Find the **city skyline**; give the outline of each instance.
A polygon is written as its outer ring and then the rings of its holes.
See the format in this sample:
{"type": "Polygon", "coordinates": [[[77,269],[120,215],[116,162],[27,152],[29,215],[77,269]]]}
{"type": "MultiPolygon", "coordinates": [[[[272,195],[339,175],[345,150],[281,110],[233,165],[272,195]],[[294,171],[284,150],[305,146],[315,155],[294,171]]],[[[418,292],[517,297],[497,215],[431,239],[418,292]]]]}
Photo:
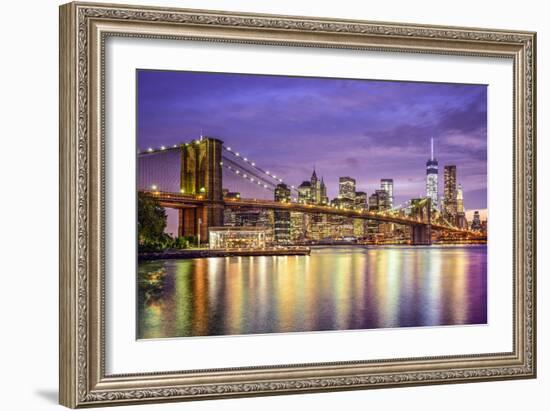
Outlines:
{"type": "Polygon", "coordinates": [[[486,141],[487,93],[485,85],[471,85],[137,70],[137,197],[138,307],[137,335],[138,339],[454,325],[487,323],[487,247],[489,223],[485,214],[487,188],[486,141]],[[476,212],[468,222],[468,208],[476,212]]]}
{"type": "Polygon", "coordinates": [[[277,173],[289,184],[297,186],[309,178],[313,169],[324,179],[329,199],[337,197],[339,177],[348,176],[357,180],[357,191],[365,191],[369,196],[380,187],[380,179],[393,178],[396,205],[411,198],[425,195],[425,165],[430,156],[430,138],[435,136],[435,153],[440,166],[439,193],[443,192],[441,172],[446,164],[457,165],[457,182],[464,188],[464,208],[484,210],[486,203],[486,86],[358,80],[324,79],[293,77],[152,71],[139,70],[138,75],[138,145],[140,149],[168,144],[174,144],[201,134],[213,135],[240,149],[244,153],[277,173]],[[325,116],[333,120],[327,125],[325,116]],[[265,127],[256,126],[261,120],[265,127]],[[267,99],[272,103],[266,108],[267,99]]]}

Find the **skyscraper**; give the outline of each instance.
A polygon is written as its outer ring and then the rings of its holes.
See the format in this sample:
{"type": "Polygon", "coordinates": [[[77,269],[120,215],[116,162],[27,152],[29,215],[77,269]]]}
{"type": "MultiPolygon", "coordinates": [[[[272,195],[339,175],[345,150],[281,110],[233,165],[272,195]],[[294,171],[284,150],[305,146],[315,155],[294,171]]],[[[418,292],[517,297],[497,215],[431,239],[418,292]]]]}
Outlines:
{"type": "Polygon", "coordinates": [[[383,211],[389,209],[389,196],[386,190],[379,189],[374,192],[369,198],[368,202],[368,206],[369,210],[374,211],[383,211]]]}
{"type": "Polygon", "coordinates": [[[354,208],[358,210],[364,210],[368,209],[368,200],[367,193],[363,192],[356,192],[355,195],[354,204],[354,208]]]}
{"type": "MultiPolygon", "coordinates": [[[[367,232],[367,221],[360,219],[353,219],[353,235],[357,238],[364,238],[367,232]]],[[[366,192],[358,191],[355,194],[354,206],[355,210],[368,210],[368,197],[366,192]]]]}
{"type": "Polygon", "coordinates": [[[319,180],[317,177],[315,169],[314,169],[310,180],[311,184],[311,190],[312,202],[315,204],[319,204],[321,201],[321,185],[319,180]]]}
{"type": "Polygon", "coordinates": [[[471,229],[474,231],[481,231],[482,227],[479,211],[475,211],[473,216],[473,220],[471,225],[471,229]]]}
{"type": "Polygon", "coordinates": [[[310,202],[314,204],[328,204],[328,198],[326,194],[326,186],[322,177],[320,180],[319,180],[316,174],[316,170],[314,169],[310,180],[311,200],[310,202]]]}
{"type": "Polygon", "coordinates": [[[457,213],[464,213],[463,193],[463,192],[461,184],[458,184],[457,193],[457,197],[456,195],[457,201],[457,213]]]}
{"type": "Polygon", "coordinates": [[[298,202],[305,204],[328,204],[327,188],[322,177],[319,181],[314,168],[310,181],[303,181],[297,189],[298,191],[298,202]]]}
{"type": "Polygon", "coordinates": [[[293,243],[304,239],[306,234],[306,214],[299,212],[290,212],[290,238],[293,243]]]}
{"type": "Polygon", "coordinates": [[[431,139],[431,155],[429,159],[426,164],[426,197],[431,198],[432,208],[438,208],[438,161],[434,158],[434,154],[433,137],[431,139]]]}
{"type": "Polygon", "coordinates": [[[299,203],[308,204],[312,202],[311,188],[311,184],[310,181],[303,181],[298,188],[298,201],[299,203]]]}
{"type": "MultiPolygon", "coordinates": [[[[390,208],[389,205],[389,198],[388,191],[381,189],[379,189],[369,196],[368,201],[368,208],[370,211],[377,212],[384,211],[390,208]]],[[[366,224],[368,233],[371,235],[375,235],[384,232],[388,229],[390,229],[389,224],[381,223],[371,220],[367,220],[366,224]]]]}
{"type": "Polygon", "coordinates": [[[457,196],[456,173],[456,165],[446,165],[444,168],[444,209],[443,216],[448,222],[452,224],[456,224],[457,206],[457,196]]]}
{"type": "Polygon", "coordinates": [[[339,190],[338,199],[344,199],[349,200],[353,202],[355,198],[356,180],[350,177],[346,176],[339,178],[339,190]]]}
{"type": "Polygon", "coordinates": [[[467,228],[467,222],[464,209],[463,194],[462,186],[459,183],[457,190],[457,210],[456,225],[460,228],[467,228]]]}
{"type": "Polygon", "coordinates": [[[381,179],[381,189],[387,192],[388,194],[388,200],[389,208],[393,208],[394,204],[393,189],[393,179],[381,179]]]}
{"type": "Polygon", "coordinates": [[[327,194],[327,190],[326,186],[324,182],[324,178],[322,176],[320,184],[320,200],[321,204],[326,205],[330,202],[329,201],[327,194]]]}
{"type": "Polygon", "coordinates": [[[291,190],[286,184],[282,183],[276,186],[274,193],[274,197],[275,201],[282,202],[290,202],[291,198],[291,190]]]}
{"type": "MultiPolygon", "coordinates": [[[[274,231],[275,243],[283,245],[287,245],[291,243],[290,231],[291,225],[290,212],[283,210],[274,210],[274,231]]],[[[274,196],[275,201],[282,202],[290,202],[291,196],[290,188],[286,184],[282,183],[276,186],[274,196]]]]}

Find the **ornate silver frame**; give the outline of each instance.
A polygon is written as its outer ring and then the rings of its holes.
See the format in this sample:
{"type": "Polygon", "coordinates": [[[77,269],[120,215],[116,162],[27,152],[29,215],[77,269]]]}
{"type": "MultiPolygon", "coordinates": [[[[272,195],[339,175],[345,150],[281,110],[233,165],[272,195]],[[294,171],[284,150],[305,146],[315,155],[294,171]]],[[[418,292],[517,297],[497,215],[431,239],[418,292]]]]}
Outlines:
{"type": "Polygon", "coordinates": [[[534,378],[536,374],[536,254],[535,105],[536,33],[525,32],[281,16],[84,3],[70,3],[60,7],[60,404],[75,407],[281,394],[524,378],[534,378]],[[105,39],[110,36],[121,36],[249,43],[253,44],[340,48],[512,58],[514,65],[514,313],[514,351],[479,355],[418,358],[212,370],[132,375],[106,375],[104,364],[104,241],[103,98],[104,94],[103,73],[105,39]]]}

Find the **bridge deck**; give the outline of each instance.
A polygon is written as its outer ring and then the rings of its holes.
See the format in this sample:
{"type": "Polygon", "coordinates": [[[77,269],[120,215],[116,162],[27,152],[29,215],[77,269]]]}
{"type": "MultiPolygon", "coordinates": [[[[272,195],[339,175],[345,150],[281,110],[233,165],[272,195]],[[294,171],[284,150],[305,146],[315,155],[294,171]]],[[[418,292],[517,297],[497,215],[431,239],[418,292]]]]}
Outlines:
{"type": "MultiPolygon", "coordinates": [[[[222,202],[224,207],[233,208],[252,208],[278,210],[283,210],[291,212],[317,213],[384,222],[410,226],[419,225],[431,225],[431,229],[466,233],[477,235],[478,233],[462,229],[424,221],[409,217],[391,215],[391,212],[374,212],[363,210],[355,210],[338,208],[329,206],[306,204],[291,202],[281,202],[266,200],[239,198],[241,199],[229,198],[225,198],[222,202]]],[[[197,207],[214,202],[205,199],[199,195],[189,195],[177,193],[154,191],[142,191],[158,200],[162,206],[170,208],[184,208],[197,207]]]]}

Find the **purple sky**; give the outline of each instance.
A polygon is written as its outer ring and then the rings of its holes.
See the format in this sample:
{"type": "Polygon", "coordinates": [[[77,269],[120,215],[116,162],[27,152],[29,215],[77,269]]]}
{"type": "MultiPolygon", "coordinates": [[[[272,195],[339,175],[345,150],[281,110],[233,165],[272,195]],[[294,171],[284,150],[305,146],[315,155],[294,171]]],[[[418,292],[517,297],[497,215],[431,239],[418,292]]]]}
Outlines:
{"type": "Polygon", "coordinates": [[[485,209],[487,200],[487,86],[481,85],[447,84],[229,74],[138,70],[138,148],[143,149],[190,141],[202,134],[216,137],[266,169],[280,176],[289,184],[297,185],[309,178],[315,165],[318,176],[324,176],[330,198],[337,196],[338,176],[351,176],[357,180],[357,189],[370,194],[379,187],[381,178],[393,178],[396,204],[411,198],[425,195],[425,164],[429,156],[429,138],[434,136],[436,157],[439,161],[440,195],[443,189],[443,165],[456,164],[458,181],[463,186],[466,209],[485,209]]]}

